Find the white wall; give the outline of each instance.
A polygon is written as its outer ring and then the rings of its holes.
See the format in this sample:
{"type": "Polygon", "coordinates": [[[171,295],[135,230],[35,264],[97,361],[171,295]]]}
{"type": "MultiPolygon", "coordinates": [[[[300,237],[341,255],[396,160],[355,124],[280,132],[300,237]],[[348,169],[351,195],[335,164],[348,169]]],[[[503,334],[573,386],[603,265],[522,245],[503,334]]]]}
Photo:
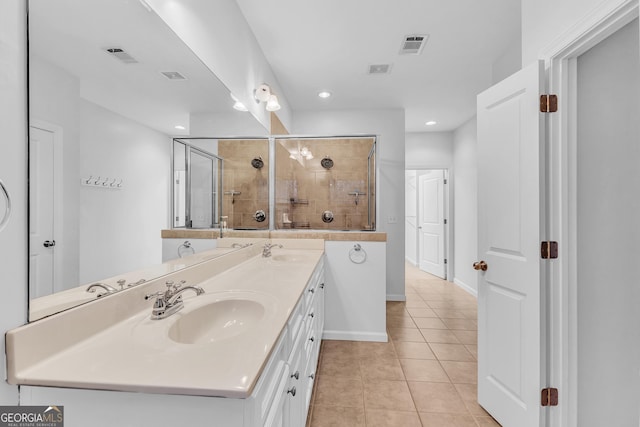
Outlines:
{"type": "Polygon", "coordinates": [[[378,193],[377,230],[387,232],[387,262],[386,266],[388,299],[401,300],[405,299],[404,284],[404,220],[405,134],[404,129],[405,123],[404,110],[396,109],[378,110],[305,111],[294,112],[291,134],[327,135],[378,134],[376,163],[378,168],[377,183],[378,193]],[[398,221],[392,224],[388,223],[388,217],[395,217],[398,221]]]}
{"type": "Polygon", "coordinates": [[[578,173],[577,210],[578,386],[578,426],[585,427],[609,425],[625,426],[637,425],[639,416],[640,388],[640,342],[638,335],[640,296],[637,265],[640,258],[640,199],[637,192],[640,187],[640,127],[638,119],[640,115],[640,47],[636,20],[578,58],[578,146],[577,167],[578,173]],[[607,99],[607,108],[602,108],[603,93],[607,99]]]}
{"type": "Polygon", "coordinates": [[[165,135],[82,99],[80,103],[80,173],[82,177],[97,176],[123,179],[122,190],[107,190],[85,186],[80,187],[80,282],[84,283],[109,277],[121,273],[160,263],[162,259],[162,243],[159,230],[169,227],[167,209],[170,205],[171,174],[170,169],[171,138],[165,135]]]}
{"type": "MultiPolygon", "coordinates": [[[[5,0],[0,3],[0,126],[1,133],[0,146],[0,178],[9,191],[12,203],[12,213],[5,229],[0,232],[0,270],[3,276],[2,293],[0,300],[0,332],[4,335],[5,331],[26,323],[27,315],[27,154],[26,113],[27,109],[26,74],[26,2],[18,0],[5,0]]],[[[18,405],[18,387],[9,385],[4,381],[6,374],[5,342],[3,338],[0,342],[0,352],[2,356],[0,386],[0,405],[18,405]]]]}
{"type": "Polygon", "coordinates": [[[282,108],[277,115],[286,128],[290,129],[292,114],[284,94],[251,29],[235,0],[192,0],[188,2],[178,2],[171,0],[145,0],[150,6],[219,79],[251,112],[266,128],[270,128],[270,114],[265,109],[263,104],[256,104],[253,97],[253,91],[261,82],[270,85],[277,95],[282,108]]]}
{"type": "Polygon", "coordinates": [[[598,6],[609,4],[618,4],[621,0],[565,0],[561,1],[553,0],[522,0],[522,66],[526,66],[539,58],[539,53],[548,46],[557,38],[573,26],[591,10],[598,6]]]}
{"type": "Polygon", "coordinates": [[[475,117],[456,129],[453,135],[453,155],[455,179],[453,181],[454,205],[453,217],[454,233],[453,237],[454,245],[454,262],[453,281],[460,286],[477,295],[477,272],[470,267],[477,259],[477,235],[478,231],[477,218],[477,122],[475,117]]]}
{"type": "Polygon", "coordinates": [[[62,282],[55,285],[60,289],[66,289],[79,284],[79,213],[77,209],[79,202],[79,170],[80,164],[78,138],[80,87],[79,80],[66,71],[43,60],[30,57],[30,114],[32,119],[59,126],[62,131],[62,163],[61,167],[63,179],[61,190],[62,194],[56,194],[57,198],[61,199],[60,210],[55,212],[56,216],[62,217],[62,230],[55,229],[56,246],[55,251],[56,257],[62,257],[61,271],[55,275],[62,282]]]}
{"type": "Polygon", "coordinates": [[[516,72],[522,68],[522,47],[521,36],[512,41],[511,45],[492,65],[492,83],[495,84],[501,81],[505,78],[516,72]]]}
{"type": "Polygon", "coordinates": [[[190,137],[209,137],[213,136],[217,137],[244,136],[266,136],[270,132],[248,112],[231,112],[227,113],[208,114],[204,113],[194,113],[190,115],[190,137]]]}
{"type": "Polygon", "coordinates": [[[433,168],[448,169],[452,167],[453,163],[453,136],[452,132],[426,132],[422,133],[406,133],[405,138],[405,149],[406,169],[418,169],[433,168]]]}

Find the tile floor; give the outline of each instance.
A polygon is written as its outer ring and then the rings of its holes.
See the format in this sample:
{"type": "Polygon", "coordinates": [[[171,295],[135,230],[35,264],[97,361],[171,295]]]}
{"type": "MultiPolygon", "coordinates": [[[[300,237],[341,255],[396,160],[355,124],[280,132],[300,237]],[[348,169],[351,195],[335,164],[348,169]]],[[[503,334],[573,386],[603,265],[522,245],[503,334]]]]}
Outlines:
{"type": "Polygon", "coordinates": [[[406,270],[406,302],[387,302],[387,327],[390,339],[388,343],[340,341],[323,341],[320,357],[319,368],[307,424],[311,427],[335,426],[354,427],[362,426],[417,427],[461,427],[500,426],[476,402],[477,364],[477,307],[475,298],[457,286],[407,265],[406,270]]]}

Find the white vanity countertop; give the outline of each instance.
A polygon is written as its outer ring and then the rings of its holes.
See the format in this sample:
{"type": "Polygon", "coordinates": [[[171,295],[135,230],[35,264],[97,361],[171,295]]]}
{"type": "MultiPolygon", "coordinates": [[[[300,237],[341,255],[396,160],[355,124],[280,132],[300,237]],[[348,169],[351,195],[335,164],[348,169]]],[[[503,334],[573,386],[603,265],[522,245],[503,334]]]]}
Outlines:
{"type": "MultiPolygon", "coordinates": [[[[197,283],[206,291],[201,297],[190,291],[183,294],[184,309],[162,320],[150,320],[152,302],[149,300],[148,308],[17,372],[10,372],[10,382],[18,384],[208,396],[244,398],[250,395],[272,350],[324,252],[318,249],[273,249],[272,259],[257,255],[207,280],[197,283]],[[221,338],[214,343],[194,344],[181,344],[169,338],[169,330],[175,322],[197,309],[217,300],[247,299],[259,302],[266,309],[252,321],[250,326],[237,326],[245,332],[221,338]],[[291,258],[282,260],[283,255],[291,258]]],[[[8,332],[8,346],[13,345],[9,335],[20,329],[8,332]]],[[[161,289],[156,285],[149,293],[161,289]]]]}

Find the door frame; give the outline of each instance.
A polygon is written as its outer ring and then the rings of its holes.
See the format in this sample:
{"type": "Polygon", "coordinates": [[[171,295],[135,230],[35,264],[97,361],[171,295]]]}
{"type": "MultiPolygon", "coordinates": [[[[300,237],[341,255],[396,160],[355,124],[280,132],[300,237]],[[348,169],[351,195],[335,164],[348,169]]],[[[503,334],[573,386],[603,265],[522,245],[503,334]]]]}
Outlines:
{"type": "MultiPolygon", "coordinates": [[[[451,193],[450,189],[453,184],[452,175],[449,167],[445,166],[442,167],[433,166],[429,167],[415,167],[405,168],[405,171],[413,170],[417,172],[416,181],[416,209],[419,210],[419,187],[418,180],[420,172],[432,170],[443,170],[446,183],[443,190],[444,206],[445,211],[444,215],[447,222],[444,229],[445,237],[445,253],[447,261],[445,265],[445,280],[450,281],[452,276],[451,272],[454,271],[454,257],[453,238],[454,228],[452,216],[453,210],[451,193]]],[[[416,225],[416,267],[419,268],[420,253],[419,242],[419,230],[416,225]]],[[[405,189],[406,187],[406,173],[405,175],[405,189]]],[[[402,226],[406,229],[406,224],[402,226]]],[[[403,224],[405,224],[404,217],[403,224]]],[[[416,212],[418,218],[418,212],[416,212]]]]}
{"type": "Polygon", "coordinates": [[[541,52],[540,58],[546,60],[548,93],[558,94],[558,112],[549,115],[547,129],[548,152],[546,160],[548,171],[546,239],[558,241],[559,250],[558,259],[549,261],[547,303],[549,364],[547,374],[548,386],[558,388],[559,394],[559,405],[548,412],[547,425],[551,427],[577,427],[578,358],[577,351],[578,322],[577,311],[577,198],[577,58],[639,16],[639,0],[616,0],[602,3],[585,16],[565,34],[541,52]]]}
{"type": "MultiPolygon", "coordinates": [[[[55,292],[61,291],[65,289],[63,281],[63,269],[64,263],[62,254],[64,254],[66,243],[62,237],[64,234],[64,228],[63,215],[55,213],[63,212],[64,206],[63,199],[64,201],[63,146],[63,127],[46,121],[30,118],[28,125],[28,144],[27,151],[30,152],[30,130],[32,127],[53,133],[54,153],[54,203],[53,210],[54,214],[53,223],[53,238],[56,242],[55,248],[53,255],[53,287],[55,292]]],[[[31,217],[30,216],[31,205],[28,201],[27,218],[31,217]]],[[[27,170],[27,176],[30,177],[30,170],[27,170]]],[[[29,183],[28,194],[30,193],[30,181],[29,183]]],[[[30,247],[27,252],[30,253],[30,247]]],[[[31,235],[29,231],[27,235],[31,235]]],[[[30,230],[30,223],[28,227],[30,230]]]]}

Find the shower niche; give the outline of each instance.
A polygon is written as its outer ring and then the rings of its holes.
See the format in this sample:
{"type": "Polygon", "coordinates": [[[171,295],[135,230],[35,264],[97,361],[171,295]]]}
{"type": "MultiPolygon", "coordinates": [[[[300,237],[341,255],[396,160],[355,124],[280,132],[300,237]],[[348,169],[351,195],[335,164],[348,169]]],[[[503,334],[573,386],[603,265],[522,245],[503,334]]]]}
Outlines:
{"type": "Polygon", "coordinates": [[[337,137],[333,138],[275,138],[275,145],[275,229],[351,230],[375,230],[375,137],[337,137]]]}
{"type": "Polygon", "coordinates": [[[238,230],[299,229],[328,230],[375,230],[376,152],[376,140],[374,136],[325,137],[287,137],[264,138],[174,138],[173,163],[173,228],[226,228],[238,230]]]}

